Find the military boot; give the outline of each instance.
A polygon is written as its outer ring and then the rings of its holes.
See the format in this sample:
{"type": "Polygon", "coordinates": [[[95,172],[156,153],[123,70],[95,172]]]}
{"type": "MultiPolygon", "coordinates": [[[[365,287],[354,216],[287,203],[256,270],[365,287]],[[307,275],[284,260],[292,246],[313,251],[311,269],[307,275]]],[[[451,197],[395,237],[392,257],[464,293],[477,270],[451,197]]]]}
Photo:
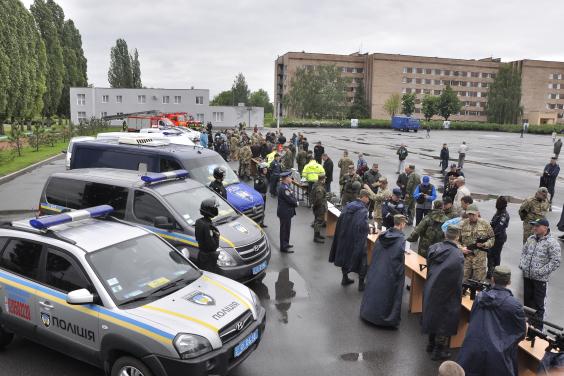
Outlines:
{"type": "Polygon", "coordinates": [[[354,283],[354,280],[353,280],[348,277],[348,273],[344,273],[343,271],[343,276],[342,278],[341,285],[345,286],[350,284],[354,283]]]}
{"type": "Polygon", "coordinates": [[[451,357],[451,353],[449,349],[448,350],[448,345],[441,344],[437,344],[434,348],[431,356],[431,360],[436,361],[440,361],[449,359],[451,357]]]}
{"type": "Polygon", "coordinates": [[[363,292],[365,289],[365,278],[363,277],[359,277],[359,281],[358,290],[359,292],[363,292]]]}
{"type": "Polygon", "coordinates": [[[426,348],[426,352],[431,353],[432,353],[435,347],[435,335],[429,335],[428,343],[426,348]]]}
{"type": "Polygon", "coordinates": [[[316,243],[321,243],[321,244],[325,243],[323,238],[320,236],[319,232],[315,232],[314,235],[314,240],[312,240],[316,243]]]}

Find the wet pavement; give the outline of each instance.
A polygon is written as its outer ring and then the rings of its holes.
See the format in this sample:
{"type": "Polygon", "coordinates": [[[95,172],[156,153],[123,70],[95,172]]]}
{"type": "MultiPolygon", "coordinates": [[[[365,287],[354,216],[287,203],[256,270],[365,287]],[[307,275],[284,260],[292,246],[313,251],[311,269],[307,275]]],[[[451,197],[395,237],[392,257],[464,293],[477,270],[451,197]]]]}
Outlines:
{"type": "MultiPolygon", "coordinates": [[[[310,226],[313,216],[310,209],[300,207],[292,225],[291,243],[295,245],[295,254],[280,254],[278,248],[278,222],[276,216],[276,202],[268,197],[266,231],[272,244],[273,257],[263,284],[252,284],[267,310],[267,329],[258,350],[230,374],[235,376],[291,375],[433,375],[437,373],[438,363],[430,361],[424,347],[427,340],[420,334],[419,316],[407,313],[408,292],[404,294],[400,330],[384,330],[365,323],[359,319],[360,294],[354,284],[345,288],[340,286],[341,271],[327,262],[331,240],[323,244],[312,243],[313,233],[310,226]]],[[[513,291],[518,298],[522,298],[520,273],[517,267],[521,249],[521,224],[517,212],[520,202],[536,190],[540,175],[552,152],[551,137],[526,135],[522,140],[518,134],[475,132],[433,131],[429,140],[421,133],[399,133],[386,130],[350,130],[306,129],[305,133],[312,147],[320,139],[335,164],[334,178],[338,180],[337,161],[345,148],[351,153],[363,152],[369,163],[378,162],[382,173],[394,184],[396,177],[397,159],[394,151],[401,142],[406,143],[410,152],[407,162],[415,164],[419,173],[430,175],[433,183],[438,184],[440,173],[438,154],[443,141],[449,143],[452,159],[457,158],[456,148],[465,139],[470,147],[464,169],[468,183],[484,218],[490,220],[495,210],[495,200],[499,194],[512,196],[508,209],[511,216],[507,242],[502,253],[502,262],[514,271],[513,291]]],[[[25,340],[19,339],[0,354],[1,374],[14,375],[102,375],[99,370],[25,340]]],[[[63,161],[57,161],[0,186],[0,219],[22,217],[35,210],[44,181],[50,173],[64,169],[63,161]]],[[[564,271],[560,268],[549,283],[547,318],[558,324],[564,324],[564,302],[558,299],[564,296],[564,271]]],[[[561,211],[564,195],[561,191],[563,179],[559,178],[552,212],[548,216],[554,230],[561,211]]],[[[283,131],[289,140],[293,130],[283,131]]],[[[336,180],[332,186],[334,191],[338,190],[336,180]]]]}

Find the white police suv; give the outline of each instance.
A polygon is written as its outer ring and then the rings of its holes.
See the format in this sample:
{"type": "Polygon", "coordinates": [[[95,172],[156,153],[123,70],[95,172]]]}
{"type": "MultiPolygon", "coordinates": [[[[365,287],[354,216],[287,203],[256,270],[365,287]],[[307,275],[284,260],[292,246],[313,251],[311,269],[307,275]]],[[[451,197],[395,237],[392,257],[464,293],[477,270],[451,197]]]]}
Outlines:
{"type": "Polygon", "coordinates": [[[102,220],[92,218],[109,216],[112,206],[103,205],[83,210],[14,222],[0,226],[0,347],[8,345],[15,334],[22,336],[104,369],[108,376],[223,375],[243,361],[258,346],[265,327],[265,311],[255,294],[244,285],[217,275],[201,271],[167,242],[149,231],[114,220],[102,220]]]}

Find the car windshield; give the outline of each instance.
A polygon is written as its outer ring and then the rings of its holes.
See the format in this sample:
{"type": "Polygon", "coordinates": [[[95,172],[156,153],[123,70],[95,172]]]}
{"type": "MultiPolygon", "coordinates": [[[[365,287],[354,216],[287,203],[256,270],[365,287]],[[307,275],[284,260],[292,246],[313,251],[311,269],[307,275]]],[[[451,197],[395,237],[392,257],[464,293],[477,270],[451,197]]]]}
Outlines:
{"type": "Polygon", "coordinates": [[[215,154],[207,157],[197,158],[190,159],[184,163],[189,171],[190,173],[190,177],[203,184],[208,185],[214,180],[213,175],[213,170],[217,167],[222,167],[226,172],[224,180],[224,185],[229,185],[239,183],[239,180],[237,176],[231,168],[219,154],[215,154]]]}
{"type": "Polygon", "coordinates": [[[219,215],[212,219],[216,223],[227,221],[234,217],[238,217],[238,215],[231,206],[209,189],[204,187],[200,187],[194,189],[181,191],[169,194],[164,196],[165,200],[181,215],[189,226],[194,226],[196,220],[202,216],[199,211],[201,202],[206,199],[215,197],[219,205],[218,210],[219,215]]]}
{"type": "Polygon", "coordinates": [[[113,298],[117,305],[122,305],[135,302],[145,303],[171,293],[185,286],[200,277],[201,272],[193,267],[179,252],[169,246],[155,235],[148,234],[140,237],[128,240],[99,250],[88,255],[89,262],[108,292],[113,298]]]}

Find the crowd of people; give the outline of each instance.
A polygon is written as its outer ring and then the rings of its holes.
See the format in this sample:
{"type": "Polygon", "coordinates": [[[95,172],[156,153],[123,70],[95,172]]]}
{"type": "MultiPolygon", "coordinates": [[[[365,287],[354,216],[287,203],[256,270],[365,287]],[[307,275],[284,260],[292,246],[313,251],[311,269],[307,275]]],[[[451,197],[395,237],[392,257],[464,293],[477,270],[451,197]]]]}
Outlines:
{"type": "MultiPolygon", "coordinates": [[[[457,363],[470,375],[517,375],[517,345],[525,336],[525,317],[522,305],[535,309],[538,322],[544,319],[546,290],[551,275],[560,265],[561,251],[559,241],[552,235],[546,215],[549,211],[559,170],[556,153],[545,167],[537,192],[520,204],[519,213],[523,226],[523,244],[519,266],[523,274],[523,303],[517,300],[508,288],[511,280],[511,271],[500,263],[510,218],[507,209],[510,197],[497,196],[494,215],[489,221],[482,217],[467,185],[464,167],[469,147],[463,140],[458,149],[458,161],[449,165],[451,158],[447,144],[443,144],[439,156],[442,177],[438,184],[431,183],[431,176],[419,174],[415,165],[407,162],[409,151],[404,143],[397,148],[398,166],[396,186],[391,188],[389,179],[382,175],[376,162],[370,166],[361,153],[354,162],[345,149],[337,164],[340,212],[328,260],[341,269],[341,285],[346,286],[354,283],[350,273],[358,274],[358,291],[364,291],[360,311],[361,319],[378,326],[396,328],[400,326],[402,297],[405,281],[405,263],[406,242],[417,243],[416,252],[427,260],[427,276],[423,296],[422,332],[428,335],[427,350],[434,361],[450,359],[450,339],[457,331],[464,283],[470,280],[491,283],[491,288],[483,292],[475,299],[469,327],[457,363]],[[366,243],[371,227],[379,231],[370,266],[367,261],[366,243]],[[495,321],[493,329],[484,334],[482,328],[495,321]],[[407,228],[411,228],[409,235],[405,234],[407,228]]],[[[299,188],[304,187],[313,213],[313,242],[324,243],[323,231],[334,172],[333,163],[321,142],[316,142],[312,150],[306,136],[294,133],[289,140],[280,132],[269,132],[264,136],[255,128],[250,137],[242,130],[231,130],[214,136],[214,147],[228,160],[239,160],[239,176],[251,178],[250,167],[252,157],[259,161],[253,186],[266,198],[267,191],[278,200],[277,214],[280,224],[280,253],[294,253],[290,242],[291,222],[301,201],[297,199],[293,185],[299,179],[299,188]],[[221,152],[225,139],[229,141],[229,150],[221,152]]],[[[564,229],[564,219],[559,226],[564,229]]]]}

